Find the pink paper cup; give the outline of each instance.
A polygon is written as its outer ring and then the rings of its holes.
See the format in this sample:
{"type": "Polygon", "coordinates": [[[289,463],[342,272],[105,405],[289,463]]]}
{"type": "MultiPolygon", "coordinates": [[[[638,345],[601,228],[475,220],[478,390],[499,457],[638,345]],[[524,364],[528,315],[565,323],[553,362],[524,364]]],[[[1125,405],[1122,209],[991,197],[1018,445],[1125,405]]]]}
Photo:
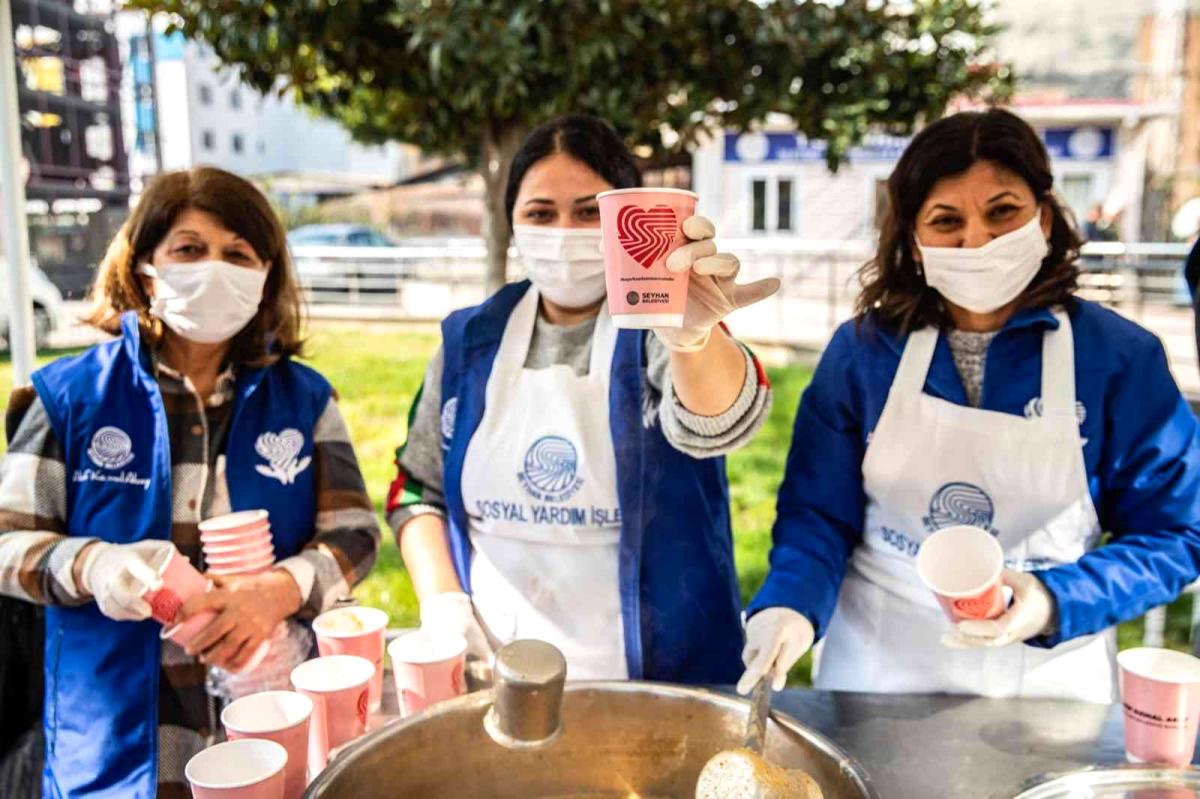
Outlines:
{"type": "Polygon", "coordinates": [[[245,550],[274,544],[269,528],[262,531],[243,535],[218,542],[202,542],[202,547],[206,555],[217,556],[239,552],[245,550]]]}
{"type": "Polygon", "coordinates": [[[163,625],[172,625],[180,606],[194,596],[206,592],[210,586],[210,581],[192,566],[188,560],[173,546],[162,554],[157,555],[151,565],[162,581],[162,585],[157,591],[145,591],[141,597],[151,606],[151,616],[163,625]]]}
{"type": "Polygon", "coordinates": [[[288,754],[284,747],[274,741],[257,739],[243,739],[218,744],[202,751],[191,758],[185,768],[185,775],[191,786],[193,799],[283,799],[288,754]]]}
{"type": "Polygon", "coordinates": [[[236,740],[249,738],[275,741],[287,751],[287,764],[284,771],[284,799],[300,799],[307,785],[308,745],[310,721],[314,704],[306,695],[289,691],[268,691],[247,696],[234,701],[223,710],[221,718],[228,740],[236,740]]]}
{"type": "Polygon", "coordinates": [[[222,532],[200,533],[201,544],[206,547],[215,546],[236,546],[251,541],[271,538],[271,529],[269,523],[265,522],[252,528],[233,532],[222,532]]]}
{"type": "Polygon", "coordinates": [[[384,638],[389,618],[383,610],[367,607],[347,607],[328,611],[314,619],[313,629],[317,639],[318,649],[321,655],[355,655],[371,661],[376,669],[370,685],[369,706],[372,713],[381,707],[384,665],[384,638]]]}
{"type": "Polygon", "coordinates": [[[467,642],[461,635],[423,630],[418,630],[397,637],[387,648],[392,662],[395,685],[402,717],[414,715],[439,702],[455,698],[465,693],[465,657],[467,642]]]}
{"type": "Polygon", "coordinates": [[[230,576],[261,573],[270,569],[275,563],[274,554],[253,558],[248,558],[212,566],[208,570],[208,574],[219,576],[230,576]]]}
{"type": "Polygon", "coordinates": [[[1120,669],[1126,755],[1131,762],[1157,763],[1180,767],[1191,764],[1200,723],[1200,659],[1185,653],[1155,648],[1136,648],[1120,652],[1117,657],[1120,669]]]}
{"type": "Polygon", "coordinates": [[[299,665],[291,672],[291,680],[294,687],[313,701],[313,709],[309,740],[309,766],[318,772],[326,767],[330,750],[338,747],[365,733],[369,711],[369,686],[374,673],[374,665],[367,659],[348,655],[336,655],[315,658],[299,665]]]}
{"type": "Polygon", "coordinates": [[[682,327],[685,312],[690,272],[672,273],[665,267],[668,255],[688,241],[682,230],[683,221],[694,215],[697,195],[689,191],[665,188],[633,188],[602,192],[597,195],[601,219],[602,241],[609,311],[615,327],[641,329],[656,327],[682,327]]]}
{"type": "Polygon", "coordinates": [[[268,542],[264,544],[259,544],[230,551],[211,553],[205,550],[205,560],[211,566],[219,566],[258,561],[269,557],[273,559],[274,555],[273,543],[268,542]]]}
{"type": "Polygon", "coordinates": [[[258,529],[265,524],[269,523],[269,513],[263,509],[240,511],[206,519],[199,524],[199,531],[202,537],[206,534],[229,534],[258,529]]]}
{"type": "Polygon", "coordinates": [[[180,624],[164,628],[159,635],[161,639],[170,641],[185,649],[192,641],[218,614],[214,611],[209,610],[201,613],[180,624]]]}
{"type": "Polygon", "coordinates": [[[917,570],[923,582],[932,592],[951,621],[994,619],[1003,614],[1005,607],[1002,578],[1003,568],[1003,549],[993,535],[979,528],[965,525],[946,528],[933,533],[922,542],[917,558],[917,570]]]}

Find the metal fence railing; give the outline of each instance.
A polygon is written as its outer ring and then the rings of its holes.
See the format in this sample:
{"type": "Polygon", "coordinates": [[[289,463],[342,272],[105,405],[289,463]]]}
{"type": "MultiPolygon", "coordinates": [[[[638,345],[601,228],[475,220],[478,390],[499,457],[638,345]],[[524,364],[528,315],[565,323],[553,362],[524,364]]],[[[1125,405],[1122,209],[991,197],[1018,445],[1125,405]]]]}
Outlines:
{"type": "MultiPolygon", "coordinates": [[[[403,319],[438,319],[454,309],[483,299],[487,249],[479,238],[414,241],[388,248],[342,247],[294,247],[293,254],[298,274],[312,307],[403,319]]],[[[812,329],[812,338],[823,340],[837,323],[849,316],[859,288],[856,273],[872,252],[872,242],[772,238],[722,239],[721,248],[737,254],[743,263],[743,280],[776,275],[784,285],[775,303],[775,335],[769,334],[761,308],[756,325],[768,339],[793,340],[796,305],[805,308],[803,329],[812,329]]],[[[1139,318],[1143,305],[1179,305],[1189,303],[1181,269],[1189,248],[1183,243],[1103,243],[1086,244],[1083,253],[1080,295],[1109,305],[1126,306],[1139,318]]],[[[520,272],[520,261],[512,253],[510,272],[520,272]]]]}

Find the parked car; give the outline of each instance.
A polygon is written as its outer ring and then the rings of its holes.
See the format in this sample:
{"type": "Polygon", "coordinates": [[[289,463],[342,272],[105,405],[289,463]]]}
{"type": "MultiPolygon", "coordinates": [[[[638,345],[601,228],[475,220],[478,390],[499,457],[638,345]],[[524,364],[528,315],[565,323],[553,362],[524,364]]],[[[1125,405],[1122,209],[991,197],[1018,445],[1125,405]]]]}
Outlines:
{"type": "Polygon", "coordinates": [[[366,225],[358,224],[317,224],[298,227],[288,234],[288,243],[293,255],[298,276],[302,284],[316,295],[339,295],[351,292],[359,294],[394,294],[398,288],[388,273],[394,253],[389,252],[399,245],[384,234],[366,225]]]}
{"type": "Polygon", "coordinates": [[[303,246],[373,247],[392,247],[397,245],[384,234],[366,225],[345,223],[341,224],[317,224],[301,226],[288,233],[288,242],[292,247],[303,246]]]}
{"type": "MultiPolygon", "coordinates": [[[[62,314],[63,297],[59,290],[39,267],[32,264],[29,285],[33,306],[35,343],[38,349],[45,348],[48,344],[50,334],[57,328],[62,314]]],[[[3,333],[7,347],[10,318],[9,286],[7,276],[7,263],[0,259],[0,329],[3,333]]]]}

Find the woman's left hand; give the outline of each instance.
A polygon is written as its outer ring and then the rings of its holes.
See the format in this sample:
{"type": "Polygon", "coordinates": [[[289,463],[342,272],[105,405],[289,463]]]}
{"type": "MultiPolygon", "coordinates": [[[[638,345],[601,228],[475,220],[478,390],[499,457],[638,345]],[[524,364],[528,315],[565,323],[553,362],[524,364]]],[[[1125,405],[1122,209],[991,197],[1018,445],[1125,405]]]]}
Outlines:
{"type": "Polygon", "coordinates": [[[1012,603],[1003,615],[991,620],[976,620],[959,622],[954,631],[943,638],[943,643],[950,648],[962,648],[1001,647],[1046,634],[1054,628],[1056,617],[1056,604],[1054,598],[1039,579],[1032,574],[1012,571],[1005,569],[1002,580],[1013,590],[1012,603]]]}
{"type": "Polygon", "coordinates": [[[237,671],[244,667],[261,643],[271,636],[278,624],[298,611],[301,605],[301,593],[293,577],[286,570],[278,569],[262,574],[238,576],[212,576],[214,590],[192,598],[181,607],[181,621],[208,610],[218,614],[186,647],[187,654],[200,657],[201,662],[231,671],[237,671]]]}
{"type": "Polygon", "coordinates": [[[781,287],[778,278],[767,278],[744,285],[735,283],[741,264],[735,255],[719,252],[713,240],[716,232],[713,223],[705,217],[693,216],[683,222],[682,229],[691,242],[680,247],[669,255],[665,265],[673,273],[692,271],[683,326],[679,328],[656,328],[655,333],[669,350],[684,352],[696,352],[704,349],[712,329],[732,311],[758,302],[774,294],[781,287]]]}

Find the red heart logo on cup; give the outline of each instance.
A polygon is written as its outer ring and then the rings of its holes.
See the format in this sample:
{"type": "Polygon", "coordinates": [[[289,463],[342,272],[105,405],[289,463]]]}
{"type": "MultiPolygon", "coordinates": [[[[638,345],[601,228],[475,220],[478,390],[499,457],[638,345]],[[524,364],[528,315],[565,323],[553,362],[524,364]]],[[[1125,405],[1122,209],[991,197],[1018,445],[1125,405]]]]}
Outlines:
{"type": "Polygon", "coordinates": [[[173,623],[182,603],[181,598],[173,591],[163,588],[148,597],[151,610],[151,616],[156,620],[167,625],[173,623]]]}
{"type": "Polygon", "coordinates": [[[953,608],[963,616],[973,619],[983,619],[987,617],[992,609],[993,599],[990,592],[981,596],[969,598],[954,599],[953,608]]]}
{"type": "Polygon", "coordinates": [[[368,716],[368,691],[364,690],[358,697],[356,705],[356,712],[359,720],[364,726],[367,722],[368,716]]]}
{"type": "Polygon", "coordinates": [[[631,205],[619,209],[616,223],[618,240],[628,255],[645,268],[650,268],[652,264],[665,254],[675,237],[678,230],[678,222],[674,212],[669,206],[661,205],[646,209],[631,205]]]}

